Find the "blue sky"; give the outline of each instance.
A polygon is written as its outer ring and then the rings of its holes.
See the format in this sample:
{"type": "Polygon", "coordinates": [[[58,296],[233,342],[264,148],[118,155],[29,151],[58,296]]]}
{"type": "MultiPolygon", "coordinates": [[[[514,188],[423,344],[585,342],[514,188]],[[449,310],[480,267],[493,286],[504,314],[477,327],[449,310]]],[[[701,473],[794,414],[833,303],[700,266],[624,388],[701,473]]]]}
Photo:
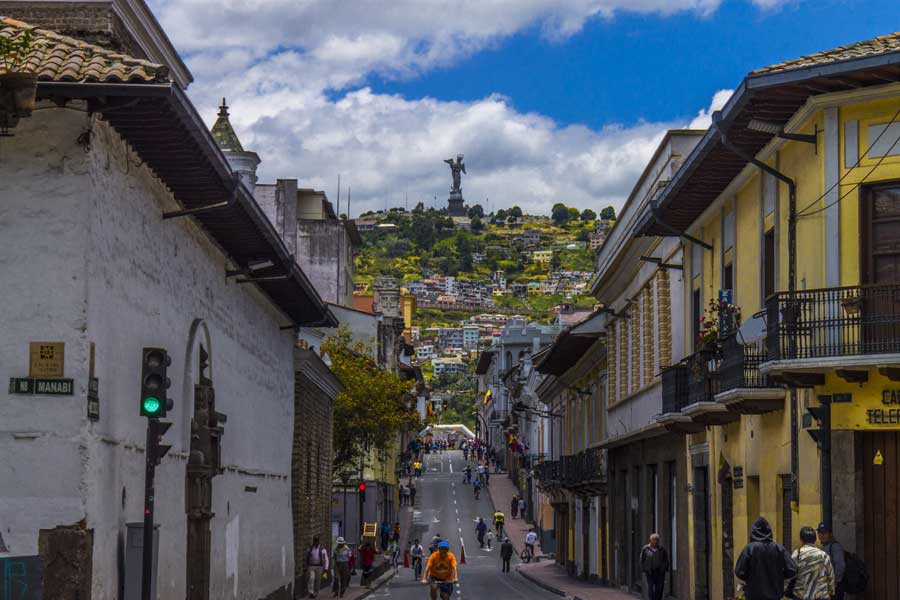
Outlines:
{"type": "Polygon", "coordinates": [[[335,201],[338,175],[353,194],[353,213],[417,202],[445,206],[450,177],[443,159],[463,153],[468,163],[462,189],[468,204],[490,202],[496,208],[518,205],[528,212],[546,213],[555,201],[582,208],[621,207],[667,128],[708,126],[710,111],[720,107],[750,69],[900,30],[900,0],[380,0],[272,0],[222,3],[218,0],[150,0],[154,9],[196,78],[188,93],[211,124],[221,97],[228,97],[233,123],[244,146],[261,155],[260,181],[297,177],[303,186],[325,190],[335,201]]]}
{"type": "Polygon", "coordinates": [[[612,19],[594,18],[576,35],[560,41],[547,40],[535,25],[449,68],[437,69],[411,79],[399,80],[373,76],[368,82],[377,93],[398,93],[411,99],[429,96],[445,100],[473,101],[495,92],[507,96],[516,110],[544,114],[563,124],[583,123],[596,129],[613,123],[628,125],[641,120],[665,121],[692,116],[719,89],[734,88],[749,70],[900,29],[900,2],[819,0],[781,6],[764,12],[743,1],[728,1],[709,17],[686,12],[672,16],[621,14],[612,19]]]}

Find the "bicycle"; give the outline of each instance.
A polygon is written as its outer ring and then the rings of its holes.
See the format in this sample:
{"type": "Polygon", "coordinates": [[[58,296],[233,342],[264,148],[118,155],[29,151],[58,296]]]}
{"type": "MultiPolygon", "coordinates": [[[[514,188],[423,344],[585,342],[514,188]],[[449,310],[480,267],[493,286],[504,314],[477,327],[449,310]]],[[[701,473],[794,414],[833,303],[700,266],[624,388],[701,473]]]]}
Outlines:
{"type": "Polygon", "coordinates": [[[446,581],[429,578],[428,584],[432,593],[432,598],[437,595],[436,592],[440,591],[440,596],[441,600],[450,600],[454,590],[454,586],[458,583],[458,580],[446,581]]]}
{"type": "Polygon", "coordinates": [[[413,566],[414,580],[419,580],[421,577],[423,567],[422,562],[422,557],[418,556],[413,556],[413,566]]]}
{"type": "Polygon", "coordinates": [[[475,487],[474,490],[474,497],[477,501],[479,499],[480,495],[480,487],[475,487]]]}
{"type": "Polygon", "coordinates": [[[526,546],[520,553],[519,557],[521,561],[527,564],[531,562],[534,557],[532,548],[530,546],[526,546]]]}

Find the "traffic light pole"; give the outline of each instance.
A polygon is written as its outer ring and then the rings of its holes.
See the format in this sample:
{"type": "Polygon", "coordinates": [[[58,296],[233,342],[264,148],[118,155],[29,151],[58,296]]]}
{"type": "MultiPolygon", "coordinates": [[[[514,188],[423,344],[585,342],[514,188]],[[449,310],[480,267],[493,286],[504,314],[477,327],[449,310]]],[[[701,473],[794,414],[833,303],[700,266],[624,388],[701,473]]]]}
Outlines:
{"type": "Polygon", "coordinates": [[[147,422],[147,434],[145,480],[144,515],[142,563],[141,600],[153,600],[151,593],[151,586],[153,554],[154,504],[154,484],[158,438],[157,427],[158,419],[149,418],[147,422]]]}

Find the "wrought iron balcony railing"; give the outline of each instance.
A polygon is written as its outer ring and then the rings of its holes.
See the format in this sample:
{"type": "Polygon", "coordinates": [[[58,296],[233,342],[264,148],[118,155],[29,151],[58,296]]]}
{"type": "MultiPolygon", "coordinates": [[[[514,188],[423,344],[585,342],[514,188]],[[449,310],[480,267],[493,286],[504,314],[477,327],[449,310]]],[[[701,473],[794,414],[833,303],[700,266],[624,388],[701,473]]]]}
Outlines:
{"type": "Polygon", "coordinates": [[[662,387],[663,413],[679,413],[687,406],[700,402],[714,402],[720,387],[720,352],[713,350],[702,350],[684,358],[680,363],[662,370],[662,387]]]}
{"type": "Polygon", "coordinates": [[[900,353],[900,284],[854,286],[778,293],[767,299],[767,360],[811,359],[873,354],[900,353]]]}
{"type": "Polygon", "coordinates": [[[534,466],[534,474],[540,485],[546,488],[554,487],[560,485],[560,473],[561,469],[559,460],[546,460],[534,466]]]}
{"type": "Polygon", "coordinates": [[[605,476],[602,451],[598,448],[588,448],[574,455],[562,456],[561,461],[561,484],[566,487],[579,487],[605,481],[605,476]]]}
{"type": "Polygon", "coordinates": [[[722,357],[719,370],[720,384],[720,390],[724,391],[741,388],[766,388],[773,387],[771,379],[759,372],[759,365],[766,361],[766,345],[764,339],[742,344],[736,335],[732,334],[721,340],[722,352],[722,357]]]}

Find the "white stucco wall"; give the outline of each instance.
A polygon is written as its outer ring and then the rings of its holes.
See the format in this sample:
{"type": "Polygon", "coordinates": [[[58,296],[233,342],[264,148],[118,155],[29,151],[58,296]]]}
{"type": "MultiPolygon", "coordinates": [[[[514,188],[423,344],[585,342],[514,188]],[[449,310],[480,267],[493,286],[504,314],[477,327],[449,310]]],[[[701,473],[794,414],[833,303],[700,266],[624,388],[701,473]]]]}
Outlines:
{"type": "Polygon", "coordinates": [[[91,123],[85,112],[50,108],[36,112],[17,127],[16,137],[0,141],[0,301],[6,309],[0,314],[0,399],[0,528],[12,554],[35,554],[38,529],[73,523],[84,517],[95,532],[93,599],[118,598],[117,546],[124,540],[124,523],[142,520],[145,421],[138,412],[141,347],[157,345],[167,348],[172,358],[170,395],[176,404],[168,419],[174,423],[165,439],[174,446],[157,471],[156,520],[160,527],[159,599],[184,598],[186,529],[184,486],[198,345],[202,340],[210,355],[218,411],[228,415],[223,442],[225,473],[213,479],[211,598],[258,598],[293,580],[290,480],[293,397],[292,335],[278,329],[286,320],[253,286],[240,286],[225,279],[226,259],[189,218],[162,221],[161,212],[178,208],[162,185],[105,123],[93,121],[90,150],[86,153],[75,140],[91,123]],[[27,376],[28,341],[66,341],[66,376],[75,379],[75,397],[8,396],[5,383],[12,376],[27,376]],[[89,343],[95,343],[95,376],[100,379],[100,420],[94,424],[86,419],[89,343]]]}

